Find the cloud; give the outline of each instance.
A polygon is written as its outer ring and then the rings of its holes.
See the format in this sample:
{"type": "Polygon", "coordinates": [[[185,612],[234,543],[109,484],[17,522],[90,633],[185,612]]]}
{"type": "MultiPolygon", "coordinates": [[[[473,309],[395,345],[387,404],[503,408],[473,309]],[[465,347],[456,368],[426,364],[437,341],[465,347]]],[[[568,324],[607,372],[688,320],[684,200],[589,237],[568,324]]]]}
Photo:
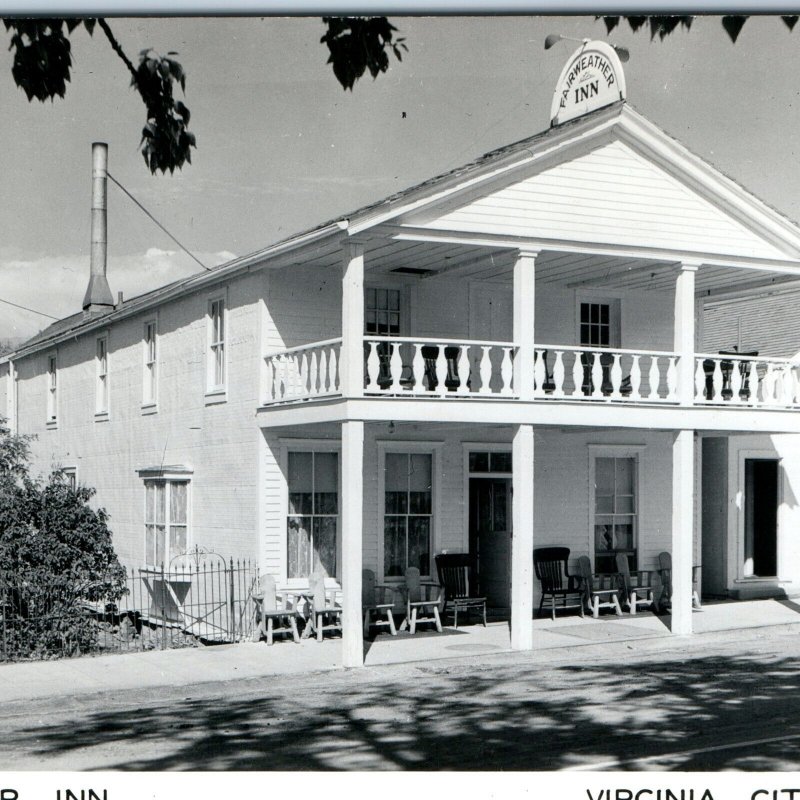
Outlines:
{"type": "MultiPolygon", "coordinates": [[[[61,319],[80,310],[89,275],[89,259],[87,255],[23,258],[18,253],[0,252],[0,298],[61,319]]],[[[200,271],[199,265],[184,252],[149,248],[145,253],[109,257],[107,273],[110,287],[114,296],[120,291],[128,299],[200,271]]],[[[0,339],[30,337],[54,320],[0,302],[0,339]]],[[[211,253],[196,253],[199,260],[211,268],[236,257],[233,253],[226,251],[211,253]]]]}

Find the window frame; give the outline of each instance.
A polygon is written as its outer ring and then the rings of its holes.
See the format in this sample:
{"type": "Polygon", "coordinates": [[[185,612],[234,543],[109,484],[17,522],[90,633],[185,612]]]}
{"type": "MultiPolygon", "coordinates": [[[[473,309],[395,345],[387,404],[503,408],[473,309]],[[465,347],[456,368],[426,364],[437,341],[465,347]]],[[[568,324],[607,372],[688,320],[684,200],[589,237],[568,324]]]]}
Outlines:
{"type": "Polygon", "coordinates": [[[576,291],[575,300],[575,341],[577,346],[595,349],[612,349],[621,347],[622,337],[622,296],[604,293],[600,294],[583,291],[576,291]],[[581,334],[581,307],[585,304],[609,305],[609,345],[583,345],[581,334]]]}
{"type": "Polygon", "coordinates": [[[207,298],[206,323],[206,403],[225,402],[227,393],[228,377],[228,306],[227,289],[225,291],[211,295],[207,298]],[[214,307],[221,303],[221,339],[215,339],[215,324],[214,307]],[[217,349],[221,350],[222,356],[221,382],[216,382],[217,349]]]}
{"type": "Polygon", "coordinates": [[[95,338],[95,357],[96,379],[95,408],[95,419],[107,419],[110,412],[110,379],[109,336],[107,332],[95,338]],[[102,344],[103,355],[100,354],[102,344]]]}
{"type": "Polygon", "coordinates": [[[632,515],[634,519],[633,548],[635,555],[635,563],[631,570],[641,569],[642,546],[640,525],[642,504],[644,496],[642,478],[642,458],[647,445],[589,445],[588,447],[589,455],[589,502],[588,551],[591,556],[593,569],[597,570],[596,558],[597,554],[595,538],[595,521],[597,516],[606,517],[614,514],[597,514],[596,509],[596,463],[598,458],[608,458],[619,459],[628,458],[633,460],[634,510],[632,515]]]}
{"type": "MultiPolygon", "coordinates": [[[[148,522],[147,507],[147,483],[165,484],[165,518],[163,523],[165,532],[164,549],[166,557],[170,552],[171,527],[174,527],[170,518],[172,485],[176,483],[186,483],[186,507],[185,514],[186,542],[185,546],[187,553],[193,545],[192,494],[193,474],[191,470],[185,469],[176,469],[166,470],[159,468],[153,468],[138,471],[144,491],[142,501],[143,524],[142,531],[143,564],[149,569],[161,569],[162,565],[148,561],[148,555],[147,528],[149,524],[156,524],[148,522]]],[[[177,554],[171,558],[164,561],[163,568],[167,571],[172,560],[177,554]]]]}
{"type": "Polygon", "coordinates": [[[390,576],[386,575],[385,550],[385,488],[386,454],[428,454],[432,455],[431,466],[431,511],[430,574],[420,576],[431,580],[434,573],[434,557],[439,551],[440,541],[441,495],[439,480],[443,441],[402,441],[392,440],[377,440],[378,454],[378,489],[377,493],[378,545],[378,569],[381,581],[390,584],[395,583],[402,584],[405,576],[390,576]]]}
{"type": "Polygon", "coordinates": [[[158,323],[157,318],[147,319],[143,324],[143,337],[142,341],[143,355],[142,410],[153,413],[157,408],[158,398],[158,323]],[[149,333],[152,328],[152,341],[149,337],[149,333]],[[152,361],[150,359],[152,348],[152,361]],[[148,384],[150,392],[148,397],[148,384]]]}
{"type": "Polygon", "coordinates": [[[342,491],[341,448],[339,440],[315,439],[282,438],[278,441],[280,445],[281,483],[281,528],[280,574],[282,582],[289,588],[304,588],[308,586],[308,578],[288,578],[288,530],[289,508],[288,457],[289,452],[309,452],[336,453],[338,474],[337,499],[338,514],[337,519],[336,576],[328,576],[338,582],[341,578],[341,559],[342,553],[341,528],[342,491]]]}
{"type": "Polygon", "coordinates": [[[62,466],[59,471],[66,477],[67,481],[72,489],[75,490],[78,485],[78,471],[77,466],[62,466]]]}
{"type": "Polygon", "coordinates": [[[46,424],[48,428],[53,428],[57,426],[58,420],[58,355],[57,351],[48,355],[47,384],[47,399],[46,424]]]}

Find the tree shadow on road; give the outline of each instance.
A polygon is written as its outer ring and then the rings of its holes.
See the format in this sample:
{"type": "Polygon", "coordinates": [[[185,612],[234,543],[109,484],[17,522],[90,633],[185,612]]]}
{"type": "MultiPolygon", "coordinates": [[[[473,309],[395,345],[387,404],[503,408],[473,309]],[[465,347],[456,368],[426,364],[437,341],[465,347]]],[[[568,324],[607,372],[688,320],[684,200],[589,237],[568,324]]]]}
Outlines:
{"type": "Polygon", "coordinates": [[[263,694],[253,697],[222,696],[133,709],[101,710],[43,730],[28,728],[15,732],[15,749],[43,759],[103,747],[126,756],[103,761],[103,768],[126,770],[343,770],[348,769],[555,770],[593,763],[599,768],[705,770],[729,769],[764,770],[796,769],[800,763],[800,727],[792,728],[800,710],[800,664],[790,659],[751,655],[711,656],[684,662],[672,654],[659,663],[637,663],[635,656],[604,664],[479,666],[468,672],[464,665],[409,667],[401,682],[376,670],[264,680],[263,694]],[[731,750],[721,745],[759,739],[758,744],[731,750]]]}

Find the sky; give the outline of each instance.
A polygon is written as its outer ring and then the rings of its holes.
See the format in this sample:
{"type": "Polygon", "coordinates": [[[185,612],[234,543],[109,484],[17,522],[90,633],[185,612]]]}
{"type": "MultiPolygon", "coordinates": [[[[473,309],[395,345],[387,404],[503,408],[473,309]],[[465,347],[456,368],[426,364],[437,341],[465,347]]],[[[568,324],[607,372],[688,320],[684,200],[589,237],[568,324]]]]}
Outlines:
{"type": "MultiPolygon", "coordinates": [[[[624,65],[630,104],[656,124],[792,219],[800,219],[800,85],[797,81],[800,26],[791,34],[778,17],[751,18],[734,46],[716,17],[698,17],[689,32],[678,30],[662,42],[643,31],[633,35],[624,21],[610,36],[594,17],[522,17],[391,17],[409,51],[378,79],[362,78],[351,92],[342,91],[327,63],[327,49],[319,41],[325,29],[319,18],[112,19],[110,24],[126,52],[135,60],[140,50],[177,51],[188,76],[185,99],[198,145],[191,164],[172,176],[151,176],[137,148],[146,114],[122,64],[98,29],[92,38],[83,29],[72,34],[73,74],[64,100],[30,104],[11,78],[12,54],[0,46],[0,178],[5,195],[0,207],[0,298],[60,317],[79,311],[89,272],[92,141],[109,142],[109,172],[209,267],[260,248],[467,162],[485,152],[548,128],[551,97],[560,71],[578,44],[564,41],[545,52],[543,45],[547,33],[601,39],[628,47],[631,59],[624,65]]],[[[108,278],[112,292],[133,296],[201,269],[114,186],[109,186],[108,278]]],[[[31,336],[52,320],[0,304],[0,339],[31,336]]]]}

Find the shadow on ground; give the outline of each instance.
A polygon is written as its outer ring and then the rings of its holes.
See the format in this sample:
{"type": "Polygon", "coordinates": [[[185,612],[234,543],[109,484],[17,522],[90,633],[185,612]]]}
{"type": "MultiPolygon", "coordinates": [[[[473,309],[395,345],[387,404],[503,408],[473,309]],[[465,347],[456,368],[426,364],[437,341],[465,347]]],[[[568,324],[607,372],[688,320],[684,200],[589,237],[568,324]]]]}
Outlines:
{"type": "Polygon", "coordinates": [[[770,770],[798,769],[800,759],[800,665],[794,659],[751,654],[732,657],[710,656],[683,662],[677,656],[650,656],[646,665],[629,656],[598,665],[432,666],[407,667],[401,681],[381,672],[324,674],[266,681],[257,696],[237,695],[228,687],[229,696],[165,703],[161,706],[89,711],[43,728],[26,723],[2,734],[16,752],[37,758],[45,769],[49,759],[89,752],[101,756],[92,766],[128,770],[169,770],[516,769],[553,770],[591,764],[613,769],[770,770]]]}

